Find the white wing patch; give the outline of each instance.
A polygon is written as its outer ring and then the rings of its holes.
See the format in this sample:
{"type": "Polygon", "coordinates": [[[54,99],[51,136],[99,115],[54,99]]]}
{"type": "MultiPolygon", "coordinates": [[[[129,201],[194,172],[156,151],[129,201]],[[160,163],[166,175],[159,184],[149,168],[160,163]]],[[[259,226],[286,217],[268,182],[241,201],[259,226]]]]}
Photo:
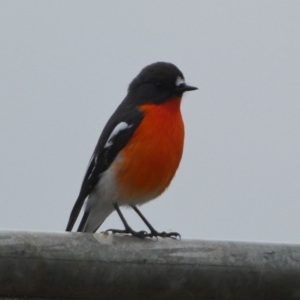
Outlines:
{"type": "Polygon", "coordinates": [[[93,169],[91,170],[89,175],[87,179],[90,179],[91,177],[92,176],[97,164],[98,157],[97,155],[94,157],[94,155],[93,154],[89,162],[87,169],[88,170],[93,160],[95,158],[95,161],[94,161],[93,165],[93,169]]]}
{"type": "Polygon", "coordinates": [[[182,85],[180,84],[185,84],[185,82],[183,78],[179,76],[176,78],[176,80],[175,85],[178,86],[182,85]]]}
{"type": "Polygon", "coordinates": [[[119,132],[131,127],[132,127],[132,125],[128,125],[126,122],[122,122],[118,124],[114,129],[110,135],[104,147],[105,148],[107,148],[114,144],[113,143],[112,141],[113,139],[119,132]]]}

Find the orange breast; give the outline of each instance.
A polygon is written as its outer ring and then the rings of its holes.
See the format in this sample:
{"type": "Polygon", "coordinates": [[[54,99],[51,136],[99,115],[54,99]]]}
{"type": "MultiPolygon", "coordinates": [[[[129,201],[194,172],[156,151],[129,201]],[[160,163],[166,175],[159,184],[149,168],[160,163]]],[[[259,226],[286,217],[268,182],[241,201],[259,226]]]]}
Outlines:
{"type": "Polygon", "coordinates": [[[181,99],[177,98],[162,105],[157,105],[149,104],[140,106],[140,110],[144,113],[144,118],[127,145],[120,153],[119,159],[114,164],[115,171],[118,188],[119,199],[125,203],[130,204],[140,204],[150,200],[161,194],[169,185],[179,165],[182,156],[184,137],[184,127],[180,110],[181,99]]]}

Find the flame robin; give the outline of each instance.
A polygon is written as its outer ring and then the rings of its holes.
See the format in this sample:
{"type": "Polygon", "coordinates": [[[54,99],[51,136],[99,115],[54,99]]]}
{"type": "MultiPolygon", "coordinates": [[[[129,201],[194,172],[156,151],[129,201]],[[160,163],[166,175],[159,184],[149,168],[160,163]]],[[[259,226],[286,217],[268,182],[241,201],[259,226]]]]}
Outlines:
{"type": "Polygon", "coordinates": [[[78,232],[95,232],[109,215],[116,210],[125,226],[125,230],[109,229],[114,233],[127,233],[139,237],[179,237],[177,232],[157,232],[141,213],[137,206],[154,199],[163,193],[169,185],[175,174],[182,156],[184,141],[184,126],[180,109],[181,100],[184,92],[198,89],[186,84],[182,72],[172,63],[158,62],[153,64],[146,66],[130,84],[127,95],[108,121],[99,139],[94,152],[90,160],[81,188],[79,195],[72,210],[66,230],[71,231],[84,203],[86,202],[83,217],[78,228],[78,232]],[[150,232],[140,231],[135,231],[129,226],[120,210],[119,206],[129,206],[133,208],[149,228],[150,232]]]}

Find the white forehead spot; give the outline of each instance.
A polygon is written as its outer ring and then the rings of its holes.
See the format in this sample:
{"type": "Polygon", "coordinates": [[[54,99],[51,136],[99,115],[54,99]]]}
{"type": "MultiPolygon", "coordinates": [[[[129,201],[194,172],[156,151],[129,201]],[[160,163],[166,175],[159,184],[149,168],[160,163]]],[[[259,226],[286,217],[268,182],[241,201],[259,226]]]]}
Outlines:
{"type": "Polygon", "coordinates": [[[133,125],[129,125],[125,122],[122,122],[120,123],[114,128],[109,137],[104,147],[105,148],[109,147],[113,144],[112,140],[119,132],[131,127],[133,125]]]}
{"type": "Polygon", "coordinates": [[[185,83],[184,79],[182,77],[178,76],[175,83],[176,86],[180,86],[180,85],[185,83]]]}

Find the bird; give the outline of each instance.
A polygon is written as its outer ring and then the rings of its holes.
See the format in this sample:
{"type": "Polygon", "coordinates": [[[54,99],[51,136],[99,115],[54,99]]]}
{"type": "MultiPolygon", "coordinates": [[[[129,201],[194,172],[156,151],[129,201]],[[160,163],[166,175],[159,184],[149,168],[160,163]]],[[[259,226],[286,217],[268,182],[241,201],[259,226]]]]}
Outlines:
{"type": "Polygon", "coordinates": [[[113,211],[117,212],[125,228],[124,230],[114,229],[108,229],[106,233],[130,234],[136,237],[142,238],[149,237],[180,238],[180,234],[176,232],[158,232],[148,221],[137,207],[156,198],[162,194],[170,184],[176,172],[182,157],[184,142],[184,125],[180,109],[183,93],[198,89],[193,86],[187,85],[183,74],[174,64],[165,62],[157,62],[144,67],[129,85],[126,96],[109,119],[104,128],[89,162],[78,197],[71,212],[67,226],[66,231],[72,230],[80,212],[84,205],[84,213],[78,228],[77,232],[96,232],[103,222],[113,211]],[[135,231],[129,226],[120,209],[121,206],[131,207],[139,216],[150,230],[135,231]]]}

